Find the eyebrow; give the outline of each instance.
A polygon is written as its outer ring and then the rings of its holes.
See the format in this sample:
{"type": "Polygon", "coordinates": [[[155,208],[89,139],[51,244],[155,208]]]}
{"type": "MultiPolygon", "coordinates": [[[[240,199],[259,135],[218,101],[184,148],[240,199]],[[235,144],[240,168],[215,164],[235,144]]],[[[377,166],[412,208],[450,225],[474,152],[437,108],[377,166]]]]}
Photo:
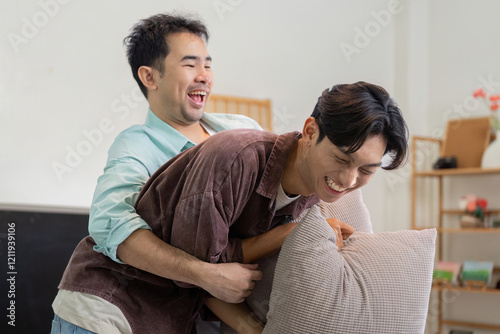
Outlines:
{"type": "MultiPolygon", "coordinates": [[[[344,154],[352,161],[352,158],[349,152],[348,154],[347,151],[343,148],[339,147],[337,147],[338,150],[344,154]]],[[[366,167],[380,167],[382,164],[382,162],[377,162],[379,163],[373,163],[365,165],[363,166],[366,167]]]]}
{"type": "MultiPolygon", "coordinates": [[[[202,59],[198,56],[192,55],[188,55],[184,56],[181,60],[181,61],[190,60],[198,60],[202,59]]],[[[209,56],[208,55],[205,59],[205,61],[207,61],[211,62],[212,60],[213,59],[209,56]]]]}

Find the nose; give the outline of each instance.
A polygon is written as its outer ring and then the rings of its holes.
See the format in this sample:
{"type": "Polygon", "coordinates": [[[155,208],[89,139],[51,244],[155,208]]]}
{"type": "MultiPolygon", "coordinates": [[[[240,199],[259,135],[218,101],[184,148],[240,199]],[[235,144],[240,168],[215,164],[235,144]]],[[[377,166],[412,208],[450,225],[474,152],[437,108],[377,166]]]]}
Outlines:
{"type": "Polygon", "coordinates": [[[213,76],[212,72],[203,67],[201,67],[200,70],[199,70],[195,80],[198,82],[206,84],[210,84],[213,78],[213,76]]]}
{"type": "Polygon", "coordinates": [[[350,188],[354,186],[356,184],[358,176],[358,172],[357,168],[347,168],[341,173],[341,177],[339,181],[342,183],[342,188],[350,188]]]}

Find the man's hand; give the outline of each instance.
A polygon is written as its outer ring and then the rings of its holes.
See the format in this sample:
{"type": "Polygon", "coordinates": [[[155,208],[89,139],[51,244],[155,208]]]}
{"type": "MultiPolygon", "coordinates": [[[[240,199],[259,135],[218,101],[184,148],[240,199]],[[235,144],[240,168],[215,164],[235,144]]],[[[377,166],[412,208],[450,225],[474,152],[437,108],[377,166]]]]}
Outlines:
{"type": "Polygon", "coordinates": [[[262,280],[262,275],[261,271],[257,270],[258,264],[221,263],[219,264],[207,264],[207,270],[204,274],[204,279],[200,287],[207,291],[213,296],[229,303],[242,303],[252,292],[252,290],[255,286],[255,281],[262,280]]]}
{"type": "Polygon", "coordinates": [[[336,243],[338,247],[338,251],[342,250],[341,249],[344,245],[343,240],[345,240],[351,236],[354,232],[354,228],[349,225],[335,218],[328,218],[327,221],[334,231],[336,235],[336,243]]]}

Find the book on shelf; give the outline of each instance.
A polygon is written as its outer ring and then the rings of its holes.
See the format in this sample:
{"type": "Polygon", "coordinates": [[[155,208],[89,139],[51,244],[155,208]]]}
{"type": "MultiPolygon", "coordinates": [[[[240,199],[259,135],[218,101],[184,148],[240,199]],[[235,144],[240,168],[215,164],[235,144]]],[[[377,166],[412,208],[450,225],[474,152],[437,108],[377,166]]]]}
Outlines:
{"type": "Polygon", "coordinates": [[[476,281],[483,282],[487,285],[490,285],[494,265],[493,262],[487,261],[464,261],[461,278],[463,282],[472,281],[476,281]]]}
{"type": "Polygon", "coordinates": [[[440,282],[457,285],[457,279],[462,265],[460,262],[438,261],[434,270],[433,277],[433,281],[440,282]]]}

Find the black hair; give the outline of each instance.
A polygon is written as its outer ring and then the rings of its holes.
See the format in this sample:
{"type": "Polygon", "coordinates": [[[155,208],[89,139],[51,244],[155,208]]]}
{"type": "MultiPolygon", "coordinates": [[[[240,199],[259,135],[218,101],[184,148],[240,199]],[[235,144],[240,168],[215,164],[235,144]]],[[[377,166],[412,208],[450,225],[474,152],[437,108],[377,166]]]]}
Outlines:
{"type": "Polygon", "coordinates": [[[167,36],[174,33],[187,32],[197,35],[208,43],[209,35],[207,28],[200,20],[190,18],[183,16],[177,16],[165,14],[158,14],[142,20],[133,26],[131,33],[123,40],[126,47],[127,56],[133,75],[143,94],[147,97],[147,89],[142,83],[138,75],[138,69],[142,66],[150,66],[156,69],[163,74],[163,61],[170,51],[166,41],[167,36]]]}
{"type": "Polygon", "coordinates": [[[360,81],[353,84],[340,84],[324,91],[318,101],[311,116],[315,118],[319,127],[319,135],[317,143],[321,142],[325,136],[336,146],[347,148],[347,153],[356,152],[370,135],[383,135],[387,141],[387,146],[384,154],[388,153],[392,160],[388,166],[382,166],[383,169],[390,170],[401,167],[406,161],[408,149],[408,129],[401,112],[397,105],[384,88],[376,85],[360,81]]]}

